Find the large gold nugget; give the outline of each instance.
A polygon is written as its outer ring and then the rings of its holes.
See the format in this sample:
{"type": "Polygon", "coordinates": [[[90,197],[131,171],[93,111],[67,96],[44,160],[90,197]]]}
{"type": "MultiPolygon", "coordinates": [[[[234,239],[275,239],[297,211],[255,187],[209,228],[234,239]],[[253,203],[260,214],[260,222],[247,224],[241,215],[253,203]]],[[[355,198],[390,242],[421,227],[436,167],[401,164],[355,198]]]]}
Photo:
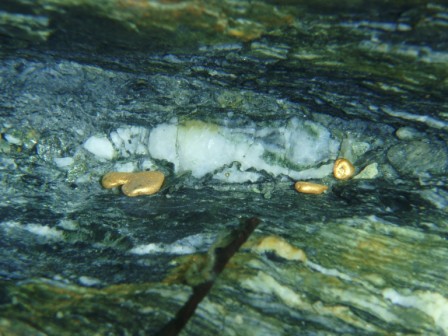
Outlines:
{"type": "Polygon", "coordinates": [[[296,191],[301,192],[299,193],[316,194],[320,194],[327,190],[328,186],[323,185],[309,182],[299,181],[297,182],[296,182],[294,188],[295,186],[296,191]]]}
{"type": "Polygon", "coordinates": [[[122,185],[126,183],[131,179],[132,173],[122,172],[110,172],[103,176],[102,181],[102,186],[107,189],[116,187],[122,185]]]}
{"type": "Polygon", "coordinates": [[[355,173],[355,168],[351,162],[344,158],[340,158],[335,161],[335,163],[333,169],[333,173],[335,178],[341,180],[346,180],[352,177],[355,173]]]}
{"type": "Polygon", "coordinates": [[[132,197],[143,195],[150,195],[158,192],[163,184],[165,177],[163,173],[156,171],[151,171],[147,172],[143,172],[133,173],[131,177],[127,183],[122,186],[122,190],[125,195],[132,197]]]}

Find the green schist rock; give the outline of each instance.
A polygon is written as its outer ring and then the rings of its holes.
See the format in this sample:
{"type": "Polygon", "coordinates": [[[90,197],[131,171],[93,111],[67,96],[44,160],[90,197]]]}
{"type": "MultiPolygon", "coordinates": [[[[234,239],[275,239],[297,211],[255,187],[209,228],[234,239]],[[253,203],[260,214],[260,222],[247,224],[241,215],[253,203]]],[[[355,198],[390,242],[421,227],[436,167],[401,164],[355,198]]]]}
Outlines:
{"type": "Polygon", "coordinates": [[[440,143],[416,141],[406,142],[395,145],[387,152],[387,157],[390,162],[398,172],[404,175],[415,177],[426,176],[431,174],[440,175],[448,173],[448,151],[446,145],[440,143]]]}
{"type": "Polygon", "coordinates": [[[190,0],[180,1],[0,0],[0,134],[0,335],[152,335],[168,322],[191,295],[188,277],[168,278],[173,270],[192,267],[189,280],[201,279],[201,260],[219,236],[232,230],[242,217],[257,216],[263,221],[254,234],[258,237],[277,236],[307,254],[307,262],[288,260],[274,250],[261,253],[245,246],[232,258],[181,334],[190,335],[335,335],[448,334],[447,159],[448,60],[446,35],[448,8],[443,0],[347,1],[190,0]],[[167,176],[165,186],[155,196],[130,199],[100,187],[100,179],[107,171],[161,170],[167,176]],[[337,182],[330,173],[335,157],[347,155],[363,178],[337,182]],[[328,192],[320,195],[300,195],[292,188],[296,178],[304,177],[329,186],[328,192]],[[108,160],[97,159],[102,149],[95,140],[89,152],[82,145],[95,134],[108,139],[117,153],[108,160]],[[157,147],[164,155],[153,155],[157,147]]]}

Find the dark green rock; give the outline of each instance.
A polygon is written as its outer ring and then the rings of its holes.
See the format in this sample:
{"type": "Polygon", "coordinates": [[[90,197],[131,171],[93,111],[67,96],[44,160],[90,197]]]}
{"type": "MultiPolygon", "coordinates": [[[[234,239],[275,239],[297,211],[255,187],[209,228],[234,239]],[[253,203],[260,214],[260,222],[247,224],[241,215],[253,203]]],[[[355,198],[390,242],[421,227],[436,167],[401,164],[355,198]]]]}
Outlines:
{"type": "Polygon", "coordinates": [[[448,173],[448,150],[446,144],[435,142],[431,143],[419,141],[415,141],[411,142],[407,142],[395,145],[386,153],[389,161],[399,173],[407,176],[416,177],[432,175],[442,175],[448,173]]]}
{"type": "MultiPolygon", "coordinates": [[[[5,0],[0,2],[0,329],[0,335],[153,335],[169,322],[189,298],[193,286],[212,277],[214,284],[181,335],[444,335],[448,333],[448,223],[447,133],[448,59],[448,8],[445,1],[298,1],[192,0],[187,1],[5,0]],[[167,160],[151,156],[148,143],[152,130],[164,124],[181,125],[182,132],[197,130],[207,144],[221,143],[207,154],[209,160],[224,157],[229,147],[218,134],[237,147],[246,141],[253,144],[237,162],[226,162],[197,179],[190,171],[181,171],[175,157],[167,160]],[[99,182],[105,173],[118,169],[161,170],[167,177],[160,193],[150,197],[126,198],[118,189],[104,190],[99,182]],[[262,222],[217,278],[210,274],[220,242],[247,217],[258,217],[262,222]],[[340,155],[352,160],[358,173],[366,167],[376,167],[366,178],[338,181],[331,176],[331,163],[340,155]],[[124,134],[112,160],[100,159],[82,146],[93,135],[111,141],[121,130],[124,134]],[[297,194],[292,174],[306,169],[320,173],[312,181],[330,186],[323,195],[297,194]],[[227,182],[246,168],[256,182],[227,182]],[[262,143],[265,166],[247,163],[262,143]],[[304,164],[290,160],[303,154],[320,159],[304,164]],[[278,242],[263,251],[258,244],[268,236],[278,242]],[[295,125],[307,125],[308,133],[293,133],[295,125]],[[312,147],[287,147],[298,139],[312,147]],[[306,254],[307,261],[293,259],[298,250],[306,254]],[[274,164],[286,170],[276,174],[269,170],[274,164]]],[[[157,140],[162,143],[172,140],[169,136],[157,140]]]]}

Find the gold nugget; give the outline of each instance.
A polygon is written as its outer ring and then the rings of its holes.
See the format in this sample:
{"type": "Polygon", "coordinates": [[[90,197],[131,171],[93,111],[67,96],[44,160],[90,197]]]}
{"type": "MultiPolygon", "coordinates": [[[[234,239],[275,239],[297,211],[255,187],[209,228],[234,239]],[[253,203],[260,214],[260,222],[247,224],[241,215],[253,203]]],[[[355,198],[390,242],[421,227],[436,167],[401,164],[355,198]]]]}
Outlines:
{"type": "Polygon", "coordinates": [[[299,181],[297,182],[296,182],[294,188],[295,186],[296,191],[301,192],[299,193],[316,194],[320,194],[327,190],[328,186],[323,185],[309,182],[299,181]]]}
{"type": "Polygon", "coordinates": [[[127,183],[123,185],[122,190],[124,194],[131,197],[143,195],[150,195],[158,192],[163,184],[165,178],[163,173],[156,171],[149,172],[144,172],[134,173],[131,179],[127,183]]]}
{"type": "Polygon", "coordinates": [[[116,187],[124,184],[128,182],[132,175],[132,173],[122,172],[110,172],[103,176],[102,181],[102,186],[107,189],[116,187]]]}
{"type": "Polygon", "coordinates": [[[156,171],[146,171],[144,172],[128,173],[112,172],[105,175],[102,180],[102,184],[104,188],[111,188],[122,185],[122,190],[125,195],[132,197],[143,195],[150,195],[159,191],[164,181],[165,177],[163,173],[156,171]]]}
{"type": "Polygon", "coordinates": [[[335,163],[333,169],[333,173],[335,178],[341,180],[346,180],[352,177],[355,173],[355,168],[351,162],[344,158],[340,158],[335,161],[335,163]]]}

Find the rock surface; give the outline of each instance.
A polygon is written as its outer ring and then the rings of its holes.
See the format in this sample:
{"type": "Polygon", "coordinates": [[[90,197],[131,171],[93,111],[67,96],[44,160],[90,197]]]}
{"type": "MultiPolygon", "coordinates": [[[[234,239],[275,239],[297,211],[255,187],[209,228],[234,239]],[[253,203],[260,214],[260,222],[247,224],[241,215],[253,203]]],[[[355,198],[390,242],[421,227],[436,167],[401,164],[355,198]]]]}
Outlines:
{"type": "Polygon", "coordinates": [[[447,185],[448,95],[448,7],[444,1],[230,1],[181,1],[7,0],[0,3],[0,184],[0,335],[154,335],[172,320],[199,284],[213,280],[213,285],[183,330],[182,335],[335,335],[448,334],[448,189],[447,185]],[[158,170],[166,176],[159,194],[134,198],[100,187],[101,176],[110,171],[126,172],[158,170]],[[248,217],[258,217],[261,222],[219,275],[212,272],[228,236],[248,217]],[[331,172],[335,158],[346,156],[363,176],[345,181],[336,181],[331,172]],[[298,194],[293,183],[301,178],[330,187],[321,195],[298,194]]]}
{"type": "Polygon", "coordinates": [[[408,175],[413,177],[437,175],[446,175],[448,172],[448,149],[445,143],[430,143],[419,141],[414,141],[395,145],[391,147],[387,154],[390,162],[398,172],[405,176],[408,175]]]}

